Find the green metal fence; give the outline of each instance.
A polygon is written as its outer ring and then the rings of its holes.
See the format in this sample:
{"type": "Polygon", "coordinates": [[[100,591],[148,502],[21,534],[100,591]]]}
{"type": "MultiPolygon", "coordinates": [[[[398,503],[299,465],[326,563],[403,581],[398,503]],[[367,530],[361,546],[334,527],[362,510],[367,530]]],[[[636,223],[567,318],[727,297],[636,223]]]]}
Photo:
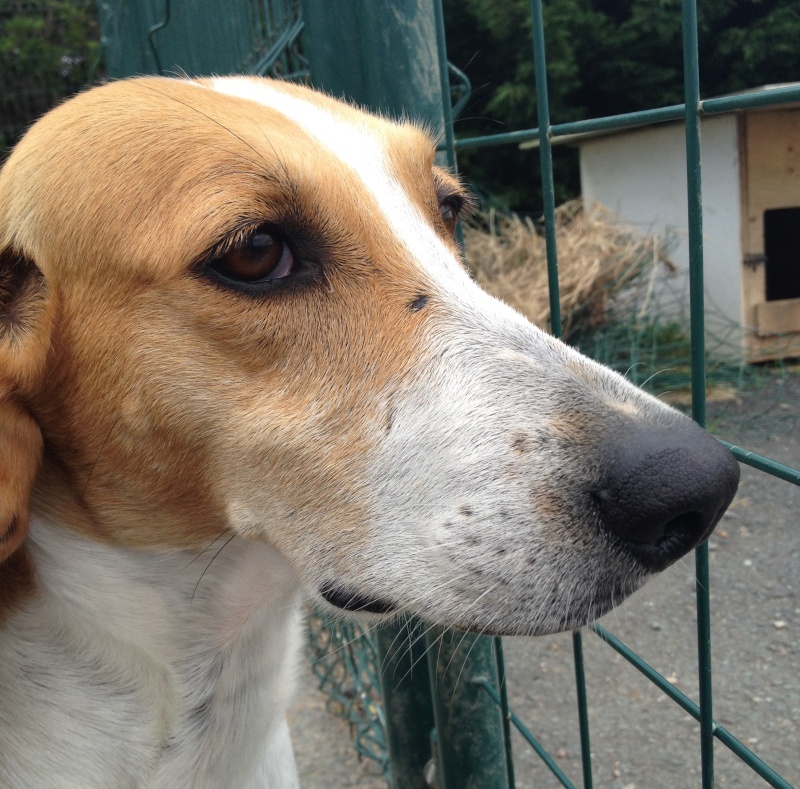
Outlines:
{"type": "MultiPolygon", "coordinates": [[[[547,245],[552,332],[559,337],[561,329],[551,143],[555,138],[585,132],[621,129],[667,121],[685,121],[688,195],[687,216],[689,225],[692,417],[703,426],[706,422],[706,391],[703,270],[702,177],[700,154],[700,117],[800,101],[800,87],[756,91],[738,96],[700,100],[699,89],[696,0],[684,0],[681,17],[684,57],[684,104],[571,123],[551,124],[548,105],[546,47],[541,0],[531,0],[538,127],[488,136],[455,139],[450,108],[443,14],[440,0],[433,0],[445,120],[444,150],[451,167],[455,166],[456,151],[539,139],[545,233],[547,245]]],[[[711,579],[707,544],[696,550],[695,561],[697,612],[697,664],[700,698],[692,700],[600,624],[587,629],[619,654],[700,724],[698,749],[703,789],[714,787],[714,740],[726,747],[771,786],[785,789],[791,785],[715,719],[713,711],[710,608],[711,579]]],[[[448,738],[474,739],[475,720],[469,722],[469,732],[443,731],[437,717],[431,751],[438,762],[434,782],[440,789],[463,787],[514,787],[514,775],[510,752],[509,724],[514,726],[565,788],[576,786],[512,709],[507,709],[501,639],[492,639],[492,664],[466,665],[460,676],[462,683],[480,688],[501,713],[504,758],[490,747],[486,756],[501,763],[478,779],[465,766],[464,747],[442,744],[448,738]]],[[[583,635],[579,632],[572,634],[582,760],[582,786],[587,789],[593,786],[587,690],[584,674],[583,635]]],[[[800,485],[800,471],[723,441],[739,461],[794,485],[800,485]]],[[[392,787],[419,786],[422,773],[410,777],[409,766],[420,758],[394,754],[389,767],[392,787]]],[[[420,726],[406,710],[398,717],[387,702],[386,718],[391,741],[393,728],[420,726]]],[[[421,649],[433,646],[435,639],[408,636],[408,662],[414,666],[422,661],[414,646],[421,641],[421,649]]],[[[438,710],[441,689],[433,690],[433,707],[438,710]]],[[[384,685],[398,693],[395,680],[389,678],[384,685]]],[[[463,700],[452,695],[450,707],[458,707],[463,700]]],[[[427,675],[422,678],[423,686],[431,678],[427,675]]]]}
{"type": "MultiPolygon", "coordinates": [[[[700,117],[706,115],[781,104],[800,100],[800,87],[750,93],[744,96],[700,100],[699,88],[696,0],[683,0],[682,9],[685,104],[623,115],[557,125],[550,123],[547,90],[546,48],[541,0],[530,0],[534,34],[533,48],[539,128],[447,143],[454,149],[495,145],[538,138],[540,155],[544,214],[548,255],[552,332],[558,336],[561,332],[559,307],[557,254],[555,231],[551,141],[556,137],[590,131],[617,129],[684,118],[686,130],[686,143],[690,261],[690,307],[692,358],[692,416],[701,426],[706,424],[705,378],[702,196],[702,173],[700,151],[700,117]]],[[[710,608],[710,579],[707,544],[696,550],[697,640],[697,661],[699,676],[699,703],[689,699],[605,628],[595,625],[590,629],[620,654],[700,723],[700,751],[703,789],[714,787],[714,740],[721,742],[773,787],[787,788],[791,785],[714,719],[713,713],[710,608]]],[[[581,632],[573,635],[583,766],[583,785],[587,789],[593,785],[581,632]]],[[[791,483],[800,485],[800,471],[726,443],[739,461],[791,483]]],[[[512,712],[511,721],[548,764],[564,786],[574,786],[512,712]]],[[[494,697],[499,706],[504,701],[494,697]]],[[[486,691],[495,697],[489,686],[486,691]]]]}

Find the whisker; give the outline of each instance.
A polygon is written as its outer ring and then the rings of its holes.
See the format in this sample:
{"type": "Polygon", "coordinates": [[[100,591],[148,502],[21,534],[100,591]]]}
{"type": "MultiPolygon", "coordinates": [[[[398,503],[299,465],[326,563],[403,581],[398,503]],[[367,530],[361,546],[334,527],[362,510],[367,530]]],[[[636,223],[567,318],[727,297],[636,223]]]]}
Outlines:
{"type": "MultiPolygon", "coordinates": [[[[415,666],[426,656],[430,647],[426,647],[418,657],[412,661],[410,666],[403,675],[397,682],[398,687],[405,679],[405,678],[411,675],[415,666]]],[[[404,658],[407,653],[411,658],[411,649],[413,648],[413,644],[417,643],[429,633],[435,626],[433,623],[424,628],[422,633],[416,638],[403,655],[404,658]]]]}
{"type": "Polygon", "coordinates": [[[639,386],[643,387],[645,386],[658,375],[676,370],[677,368],[674,367],[670,368],[664,368],[655,372],[643,382],[639,386]]]}
{"type": "Polygon", "coordinates": [[[214,561],[225,547],[237,536],[234,532],[230,537],[219,549],[210,560],[194,587],[190,601],[190,609],[198,587],[202,579],[214,561]]]}
{"type": "Polygon", "coordinates": [[[190,566],[198,559],[218,541],[228,530],[228,528],[224,529],[193,558],[182,569],[182,571],[187,569],[190,566]]]}
{"type": "Polygon", "coordinates": [[[380,669],[381,676],[387,668],[386,664],[392,655],[392,651],[399,638],[400,638],[404,630],[407,630],[410,638],[410,627],[413,620],[409,617],[404,617],[404,622],[402,626],[398,628],[398,630],[388,648],[381,664],[380,669]]]}
{"type": "MultiPolygon", "coordinates": [[[[459,618],[463,619],[469,611],[472,608],[486,595],[490,593],[499,586],[499,581],[488,588],[478,597],[469,604],[461,613],[459,618]]],[[[455,655],[463,642],[464,639],[469,631],[465,631],[458,645],[451,656],[450,660],[447,665],[443,674],[446,674],[455,655]]]]}

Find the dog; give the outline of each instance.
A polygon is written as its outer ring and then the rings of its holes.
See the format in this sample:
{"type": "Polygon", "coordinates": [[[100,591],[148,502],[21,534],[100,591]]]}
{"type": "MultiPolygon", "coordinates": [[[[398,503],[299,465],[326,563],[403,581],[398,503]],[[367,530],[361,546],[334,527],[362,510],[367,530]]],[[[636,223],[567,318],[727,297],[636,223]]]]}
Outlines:
{"type": "Polygon", "coordinates": [[[377,621],[408,612],[435,623],[488,634],[543,634],[580,627],[599,616],[707,537],[736,493],[739,467],[723,447],[689,419],[548,335],[478,288],[464,268],[453,232],[473,202],[457,178],[434,164],[435,142],[418,125],[379,118],[304,87],[250,77],[202,79],[137,78],[92,89],[54,109],[28,131],[0,172],[0,786],[11,788],[283,789],[298,786],[286,717],[303,598],[377,621]]]}

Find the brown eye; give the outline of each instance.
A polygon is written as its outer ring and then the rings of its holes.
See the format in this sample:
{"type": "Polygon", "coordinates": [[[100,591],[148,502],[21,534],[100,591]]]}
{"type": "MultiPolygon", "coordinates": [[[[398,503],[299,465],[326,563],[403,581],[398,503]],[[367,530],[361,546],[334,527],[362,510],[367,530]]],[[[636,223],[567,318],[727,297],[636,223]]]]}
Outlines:
{"type": "Polygon", "coordinates": [[[442,219],[448,232],[451,236],[455,234],[457,220],[460,207],[459,203],[454,198],[449,198],[440,203],[440,210],[442,219]]]}
{"type": "Polygon", "coordinates": [[[224,277],[237,282],[248,283],[264,282],[284,278],[290,274],[295,263],[290,247],[280,235],[273,231],[263,228],[258,228],[241,243],[230,250],[210,264],[211,268],[224,277]]]}

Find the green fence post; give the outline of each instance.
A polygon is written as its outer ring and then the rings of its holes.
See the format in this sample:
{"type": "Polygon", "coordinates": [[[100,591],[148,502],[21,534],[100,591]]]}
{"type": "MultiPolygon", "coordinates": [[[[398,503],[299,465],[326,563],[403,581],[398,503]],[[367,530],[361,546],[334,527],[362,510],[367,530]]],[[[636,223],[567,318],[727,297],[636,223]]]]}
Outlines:
{"type": "MultiPolygon", "coordinates": [[[[531,10],[538,131],[547,261],[551,333],[558,338],[562,337],[562,330],[555,218],[555,203],[551,144],[552,130],[550,121],[545,48],[545,39],[542,0],[531,0],[531,10]]],[[[582,642],[582,636],[576,631],[573,635],[573,647],[581,744],[581,749],[584,789],[592,789],[593,785],[588,712],[582,642]]]]}
{"type": "Polygon", "coordinates": [[[492,639],[451,629],[431,628],[427,635],[429,672],[432,680],[437,741],[437,762],[436,785],[439,789],[505,789],[509,786],[501,709],[484,689],[484,682],[497,691],[497,667],[492,639]]]}
{"type": "Polygon", "coordinates": [[[558,273],[555,216],[555,204],[550,124],[545,51],[545,45],[542,0],[531,0],[531,12],[533,31],[533,47],[534,69],[536,77],[536,101],[544,219],[545,229],[551,333],[560,339],[562,332],[558,273]]]}
{"type": "Polygon", "coordinates": [[[425,779],[425,769],[433,754],[431,736],[435,725],[431,700],[428,664],[425,658],[426,642],[419,634],[423,631],[419,623],[406,622],[403,626],[395,623],[377,628],[372,632],[378,657],[381,690],[384,706],[387,746],[390,765],[389,781],[392,789],[427,789],[428,785],[425,779]]]}
{"type": "Polygon", "coordinates": [[[394,0],[390,3],[371,0],[302,0],[305,50],[313,84],[337,97],[344,97],[395,117],[409,115],[421,119],[438,133],[443,130],[442,96],[437,65],[435,22],[431,0],[394,0]]]}
{"type": "MultiPolygon", "coordinates": [[[[430,751],[430,721],[436,721],[436,786],[440,789],[508,789],[502,716],[480,683],[487,681],[497,688],[497,671],[492,640],[461,633],[437,631],[414,643],[414,636],[401,631],[407,625],[381,627],[377,645],[383,669],[382,677],[391,763],[391,784],[398,789],[418,786],[430,751]],[[428,648],[428,662],[420,659],[419,649],[428,648]]],[[[422,120],[436,133],[445,133],[445,104],[450,98],[440,71],[441,42],[437,41],[441,8],[430,0],[395,0],[391,3],[350,0],[334,3],[327,0],[302,0],[305,50],[313,84],[336,96],[343,96],[395,117],[406,115],[422,120]]]]}
{"type": "MultiPolygon", "coordinates": [[[[701,171],[699,65],[696,0],[682,0],[682,25],[684,81],[690,271],[690,311],[692,398],[692,416],[703,427],[706,423],[705,327],[701,171]]],[[[696,578],[699,690],[701,717],[700,735],[702,778],[703,789],[714,789],[714,737],[711,642],[710,583],[708,546],[705,542],[695,551],[696,578]]]]}

